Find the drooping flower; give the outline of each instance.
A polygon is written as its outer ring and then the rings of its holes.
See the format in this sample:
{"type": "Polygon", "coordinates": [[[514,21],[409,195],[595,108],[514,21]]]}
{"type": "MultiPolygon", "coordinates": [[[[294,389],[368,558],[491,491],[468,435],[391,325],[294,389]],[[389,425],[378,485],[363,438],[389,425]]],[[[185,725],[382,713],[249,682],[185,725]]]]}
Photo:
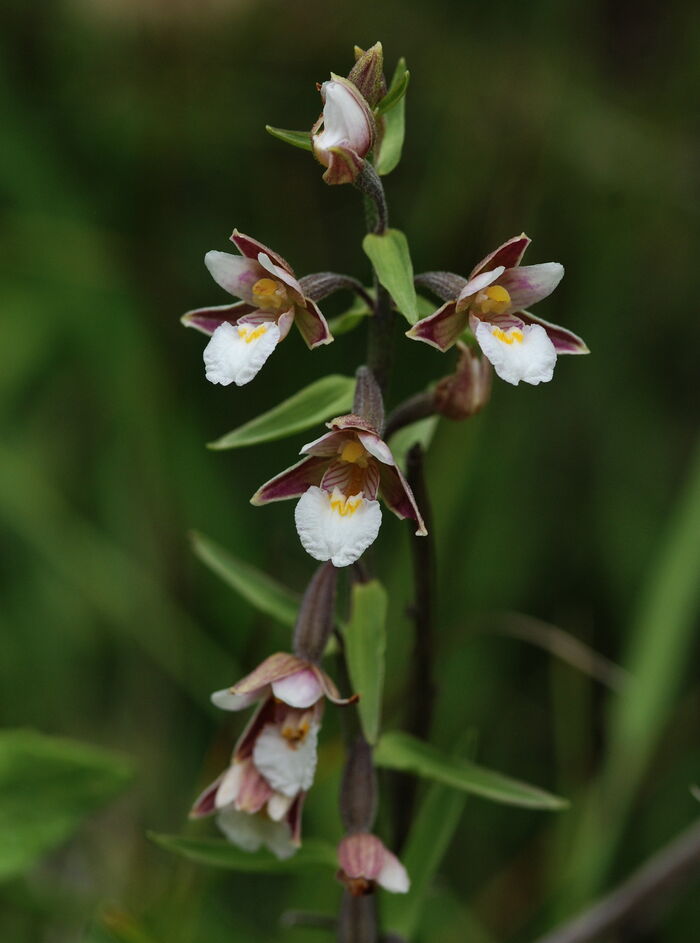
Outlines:
{"type": "Polygon", "coordinates": [[[251,237],[234,230],[231,239],[240,251],[240,255],[210,250],[206,255],[205,263],[215,281],[228,292],[241,300],[232,304],[195,309],[185,314],[181,321],[212,338],[203,352],[207,378],[211,383],[244,385],[254,378],[280,341],[286,337],[292,325],[296,325],[310,349],[330,343],[333,339],[325,319],[315,302],[305,295],[290,266],[284,259],[251,237]]]}
{"type": "Polygon", "coordinates": [[[410,518],[418,524],[417,535],[425,535],[427,531],[411,490],[389,448],[369,422],[351,413],[326,423],[331,431],[302,447],[301,454],[309,456],[261,486],[250,501],[255,505],[299,497],[295,512],[296,526],[304,549],[316,560],[329,560],[337,567],[347,566],[357,560],[376,538],[381,524],[381,513],[377,496],[400,518],[410,518]]]}
{"type": "Polygon", "coordinates": [[[258,701],[262,701],[235,746],[230,765],[195,801],[190,817],[197,818],[217,814],[217,824],[229,840],[245,850],[255,851],[264,845],[280,858],[291,856],[301,843],[301,814],[305,795],[313,783],[317,758],[317,743],[325,697],[337,703],[344,703],[331,679],[319,666],[289,653],[276,653],[268,658],[251,673],[231,688],[215,692],[211,699],[218,708],[234,711],[243,710],[258,701]]]}
{"type": "Polygon", "coordinates": [[[451,347],[469,325],[486,358],[492,363],[498,376],[516,386],[521,380],[534,385],[551,380],[558,354],[586,354],[589,350],[581,338],[564,328],[534,316],[527,308],[551,294],[564,275],[563,265],[554,262],[525,266],[519,265],[530,240],[524,233],[507,241],[476,265],[467,280],[449,273],[427,273],[417,279],[441,296],[445,302],[436,312],[416,323],[407,333],[410,338],[427,343],[443,351],[451,347]]]}
{"type": "Polygon", "coordinates": [[[323,175],[323,180],[330,185],[353,182],[362,169],[365,157],[374,145],[376,130],[375,121],[368,103],[353,81],[331,73],[331,80],[323,83],[320,89],[323,102],[323,113],[312,129],[312,146],[317,160],[327,169],[323,175]]]}
{"type": "Polygon", "coordinates": [[[387,849],[378,837],[366,832],[349,835],[342,839],[338,848],[338,858],[340,867],[338,877],[355,897],[373,892],[376,884],[393,893],[407,893],[410,888],[410,881],[408,873],[397,857],[387,849]]]}

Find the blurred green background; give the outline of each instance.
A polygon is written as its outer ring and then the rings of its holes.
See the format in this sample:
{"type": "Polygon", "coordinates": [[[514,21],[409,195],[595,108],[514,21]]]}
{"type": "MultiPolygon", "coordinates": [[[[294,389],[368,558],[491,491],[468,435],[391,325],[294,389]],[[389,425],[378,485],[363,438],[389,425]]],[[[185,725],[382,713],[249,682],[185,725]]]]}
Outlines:
{"type": "MultiPolygon", "coordinates": [[[[214,714],[207,697],[287,642],[287,631],[252,610],[192,557],[186,532],[194,527],[300,592],[314,567],[295,538],[291,503],[254,510],[247,501],[259,483],[292,462],[306,435],[244,451],[206,452],[207,443],[321,375],[351,371],[364,357],[362,329],[312,354],[294,333],[256,381],[241,390],[210,386],[202,376],[202,338],[177,322],[185,309],[226,300],[202,264],[206,249],[225,249],[234,225],[285,255],[299,274],[329,269],[370,277],[361,249],[362,212],[352,187],[327,188],[313,159],[266,136],[263,125],[308,128],[321,110],[314,83],[352,65],[352,45],[383,40],[389,73],[402,54],[411,68],[404,161],[386,181],[393,224],[408,233],[416,269],[467,270],[498,243],[524,229],[534,239],[526,261],[561,260],[567,278],[537,312],[585,336],[593,355],[560,360],[552,385],[514,389],[499,382],[487,412],[466,424],[441,424],[428,464],[439,556],[439,699],[433,740],[447,749],[466,727],[478,731],[478,761],[570,797],[568,813],[529,812],[470,799],[424,915],[421,939],[433,943],[529,941],[624,876],[697,817],[699,684],[696,639],[700,518],[695,277],[698,149],[691,97],[700,77],[700,17],[694,4],[532,0],[531,4],[396,0],[298,4],[247,0],[5,0],[0,15],[0,347],[0,519],[3,529],[0,676],[1,721],[114,749],[134,759],[135,784],[30,872],[0,885],[0,936],[9,943],[70,941],[140,943],[314,941],[319,932],[280,929],[277,917],[288,906],[334,912],[341,887],[324,879],[238,875],[196,867],[150,844],[145,831],[180,832],[193,797],[224,763],[241,721],[214,714]],[[521,637],[536,630],[519,613],[558,626],[632,673],[615,691],[521,637]]],[[[387,515],[371,562],[392,595],[386,721],[399,725],[411,692],[403,682],[410,643],[407,531],[387,515]]],[[[305,834],[334,839],[341,833],[336,810],[340,736],[335,712],[328,710],[317,782],[307,804],[305,834]]],[[[398,336],[392,403],[448,371],[454,359],[398,336]]],[[[683,941],[700,923],[700,896],[678,898],[657,927],[633,939],[683,941]]]]}

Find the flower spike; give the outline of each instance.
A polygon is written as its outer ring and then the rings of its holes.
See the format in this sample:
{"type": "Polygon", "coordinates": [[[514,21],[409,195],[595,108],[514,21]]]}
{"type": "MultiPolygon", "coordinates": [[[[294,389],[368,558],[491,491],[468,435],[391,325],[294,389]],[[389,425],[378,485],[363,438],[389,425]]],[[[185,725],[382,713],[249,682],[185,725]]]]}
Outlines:
{"type": "Polygon", "coordinates": [[[315,302],[305,295],[290,266],[284,259],[253,238],[235,230],[230,238],[239,250],[240,256],[212,250],[205,255],[205,263],[215,281],[225,290],[242,300],[234,304],[196,309],[184,315],[181,322],[212,337],[204,352],[207,379],[212,383],[244,385],[254,378],[277,346],[295,323],[310,349],[330,343],[333,339],[325,319],[315,302]]]}

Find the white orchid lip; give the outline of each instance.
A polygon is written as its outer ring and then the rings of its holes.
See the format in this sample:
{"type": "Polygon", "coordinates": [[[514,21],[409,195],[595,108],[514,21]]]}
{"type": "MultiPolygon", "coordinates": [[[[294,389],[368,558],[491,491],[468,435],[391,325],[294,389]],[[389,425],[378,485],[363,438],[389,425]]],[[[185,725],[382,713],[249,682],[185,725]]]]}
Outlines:
{"type": "Polygon", "coordinates": [[[295,520],[298,533],[303,547],[313,558],[323,562],[329,560],[337,567],[343,567],[355,562],[377,537],[381,523],[381,511],[377,500],[367,500],[362,493],[347,496],[337,488],[330,492],[312,485],[301,497],[295,509],[295,520]]]}
{"type": "Polygon", "coordinates": [[[280,338],[280,329],[274,321],[262,320],[258,323],[240,323],[235,325],[228,322],[222,323],[213,333],[203,353],[207,380],[215,384],[226,386],[232,383],[241,386],[249,382],[255,377],[275,348],[280,338]]]}
{"type": "Polygon", "coordinates": [[[485,321],[480,321],[475,332],[477,341],[486,358],[490,361],[499,377],[514,386],[522,381],[534,385],[551,381],[557,357],[556,349],[543,327],[536,324],[511,325],[505,328],[485,321]]]}
{"type": "Polygon", "coordinates": [[[303,739],[291,740],[284,735],[284,731],[276,724],[267,724],[257,737],[253,753],[253,761],[257,769],[274,791],[291,799],[310,788],[313,782],[317,760],[317,744],[319,725],[317,722],[310,724],[303,739]]]}

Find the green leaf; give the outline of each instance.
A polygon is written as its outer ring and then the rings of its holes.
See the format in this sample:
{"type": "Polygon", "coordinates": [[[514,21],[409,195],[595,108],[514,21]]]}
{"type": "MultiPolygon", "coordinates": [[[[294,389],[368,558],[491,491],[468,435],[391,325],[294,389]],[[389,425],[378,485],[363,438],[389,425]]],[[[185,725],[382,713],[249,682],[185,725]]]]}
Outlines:
{"type": "Polygon", "coordinates": [[[355,383],[354,378],[337,375],[329,375],[312,383],[273,408],[209,444],[209,448],[219,450],[242,447],[283,438],[317,425],[325,420],[349,411],[352,406],[355,383]]]}
{"type": "Polygon", "coordinates": [[[378,738],[385,667],[384,663],[386,644],[385,624],[387,608],[387,594],[378,580],[365,583],[354,583],[352,591],[351,616],[343,631],[348,668],[353,690],[360,698],[357,706],[365,739],[371,744],[375,744],[378,738]]]}
{"type": "Polygon", "coordinates": [[[410,74],[406,67],[406,63],[405,58],[401,57],[397,63],[388,92],[379,102],[376,107],[375,113],[378,117],[384,115],[391,110],[403,100],[405,96],[409,82],[410,74]]]}
{"type": "Polygon", "coordinates": [[[329,328],[334,337],[336,337],[349,332],[363,322],[372,313],[366,303],[360,298],[356,298],[351,307],[347,310],[329,321],[329,328]]]}
{"type": "Polygon", "coordinates": [[[312,151],[312,146],[311,135],[309,131],[296,131],[281,129],[266,125],[266,131],[276,138],[291,145],[308,151],[312,151]]]}
{"type": "Polygon", "coordinates": [[[558,810],[566,807],[569,802],[543,790],[482,767],[468,761],[444,755],[431,745],[402,732],[390,732],[382,736],[375,751],[374,757],[376,765],[411,773],[497,802],[533,809],[558,810]]]}
{"type": "Polygon", "coordinates": [[[410,323],[414,324],[418,319],[417,299],[413,281],[413,269],[407,239],[401,231],[394,229],[389,229],[382,234],[368,234],[363,241],[363,249],[373,265],[379,280],[391,295],[397,307],[410,323]]]}
{"type": "Polygon", "coordinates": [[[456,830],[467,798],[464,793],[439,784],[433,784],[426,794],[414,820],[405,849],[400,857],[412,881],[408,895],[400,898],[396,895],[387,896],[382,906],[387,927],[407,939],[412,939],[417,930],[419,922],[431,884],[456,830]]]}
{"type": "Polygon", "coordinates": [[[48,736],[29,730],[9,730],[0,734],[0,880],[15,877],[30,867],[43,855],[69,838],[77,829],[85,817],[118,795],[132,780],[132,768],[125,758],[76,741],[48,736]]]}
{"type": "Polygon", "coordinates": [[[149,833],[149,838],[164,849],[179,854],[198,863],[248,873],[290,874],[310,871],[327,870],[335,870],[338,866],[335,847],[327,842],[316,840],[305,840],[302,846],[292,857],[281,860],[277,858],[269,851],[249,852],[242,850],[222,839],[204,839],[149,833]]]}
{"type": "Polygon", "coordinates": [[[192,536],[193,548],[196,556],[234,590],[255,608],[285,625],[294,627],[300,602],[300,597],[284,586],[249,564],[238,559],[206,536],[195,532],[192,536]]]}
{"type": "Polygon", "coordinates": [[[400,59],[396,69],[389,92],[379,105],[378,114],[384,114],[385,128],[376,162],[377,172],[381,175],[388,175],[400,162],[405,133],[405,95],[408,83],[409,74],[405,69],[405,60],[400,59]],[[384,107],[391,98],[391,103],[384,107]]]}

